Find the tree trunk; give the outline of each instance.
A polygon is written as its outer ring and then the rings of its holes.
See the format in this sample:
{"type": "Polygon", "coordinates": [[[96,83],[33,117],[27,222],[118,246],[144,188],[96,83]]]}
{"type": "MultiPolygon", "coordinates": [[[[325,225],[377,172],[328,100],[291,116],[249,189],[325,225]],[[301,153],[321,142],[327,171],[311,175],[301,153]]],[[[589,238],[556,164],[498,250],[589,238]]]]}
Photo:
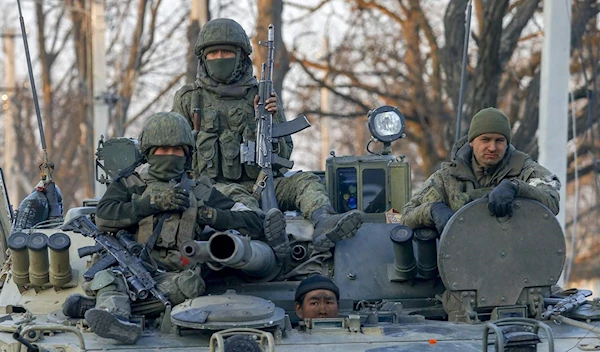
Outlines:
{"type": "Polygon", "coordinates": [[[261,64],[266,61],[267,51],[263,46],[259,45],[258,41],[266,41],[269,23],[274,25],[275,45],[275,52],[273,74],[272,80],[275,92],[281,98],[283,82],[290,66],[290,57],[282,39],[282,20],[283,2],[279,0],[258,0],[257,6],[258,12],[256,27],[256,35],[253,39],[253,53],[254,59],[255,71],[259,76],[261,64]]]}

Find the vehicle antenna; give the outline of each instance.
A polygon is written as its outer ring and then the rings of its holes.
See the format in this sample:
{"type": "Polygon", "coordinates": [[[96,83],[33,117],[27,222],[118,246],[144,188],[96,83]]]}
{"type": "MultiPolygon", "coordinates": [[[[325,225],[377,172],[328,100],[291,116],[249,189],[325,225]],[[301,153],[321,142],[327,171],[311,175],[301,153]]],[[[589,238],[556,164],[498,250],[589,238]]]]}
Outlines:
{"type": "Polygon", "coordinates": [[[45,136],[40,111],[32,67],[24,20],[22,14],[21,5],[20,0],[17,0],[20,24],[24,45],[30,81],[37,120],[40,134],[40,139],[44,158],[43,163],[39,166],[41,175],[41,180],[37,187],[39,187],[49,183],[52,179],[52,166],[49,160],[47,150],[45,136]]]}
{"type": "Polygon", "coordinates": [[[472,0],[469,0],[467,7],[467,13],[465,27],[465,35],[463,49],[463,53],[461,75],[460,81],[459,98],[457,112],[457,116],[455,137],[455,141],[458,141],[461,137],[461,126],[463,105],[465,86],[466,75],[467,61],[467,57],[469,41],[470,33],[470,28],[472,9],[472,0]]]}

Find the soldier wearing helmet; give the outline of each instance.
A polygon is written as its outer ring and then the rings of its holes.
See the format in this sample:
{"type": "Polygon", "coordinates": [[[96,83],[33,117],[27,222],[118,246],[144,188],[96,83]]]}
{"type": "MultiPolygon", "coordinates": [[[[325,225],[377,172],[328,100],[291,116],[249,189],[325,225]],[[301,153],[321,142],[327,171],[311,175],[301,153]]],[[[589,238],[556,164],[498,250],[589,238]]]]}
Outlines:
{"type": "MultiPolygon", "coordinates": [[[[111,232],[126,230],[131,233],[138,242],[149,246],[146,260],[160,270],[154,274],[158,289],[165,294],[173,305],[179,304],[186,299],[198,297],[204,292],[205,284],[199,273],[199,267],[183,259],[178,249],[183,242],[190,240],[208,240],[201,237],[203,228],[207,225],[217,230],[235,229],[243,234],[255,237],[262,232],[262,220],[259,215],[216,190],[207,177],[193,180],[188,177],[186,164],[190,162],[194,146],[194,140],[191,129],[185,118],[175,112],[160,112],[150,117],[140,134],[140,150],[149,164],[142,172],[128,175],[112,182],[97,206],[96,221],[100,230],[111,232]]],[[[83,287],[94,298],[76,294],[68,297],[63,306],[64,315],[71,317],[85,317],[94,332],[103,337],[113,338],[126,343],[135,343],[141,335],[141,328],[136,324],[129,323],[131,308],[126,284],[121,276],[116,275],[110,270],[97,272],[93,279],[83,287]]]]}
{"type": "MultiPolygon", "coordinates": [[[[216,187],[227,195],[249,207],[259,214],[263,214],[257,199],[252,196],[252,188],[260,171],[259,167],[242,164],[240,160],[240,143],[244,140],[254,140],[256,129],[254,107],[257,101],[258,82],[253,75],[252,64],[249,56],[252,51],[249,38],[243,28],[234,20],[222,18],[207,22],[200,31],[195,47],[195,53],[199,60],[196,81],[181,88],[176,93],[172,110],[184,116],[197,133],[195,144],[196,148],[193,158],[193,168],[195,175],[206,175],[216,182],[216,187]],[[194,112],[200,116],[200,122],[195,124],[193,120],[194,112]]],[[[300,172],[288,177],[282,177],[285,170],[275,170],[275,190],[281,210],[299,210],[314,223],[313,244],[318,252],[326,251],[334,246],[334,242],[353,236],[364,220],[361,211],[353,211],[343,214],[335,214],[328,197],[327,191],[317,175],[307,172],[300,172]]],[[[284,260],[289,254],[290,247],[285,228],[285,219],[279,209],[271,209],[265,216],[265,233],[267,240],[279,258],[284,260]],[[276,227],[282,231],[269,232],[276,227]]],[[[273,123],[281,123],[286,121],[282,106],[275,95],[266,101],[266,109],[273,113],[273,123]]],[[[289,160],[293,146],[290,136],[279,138],[278,155],[289,160]]]]}

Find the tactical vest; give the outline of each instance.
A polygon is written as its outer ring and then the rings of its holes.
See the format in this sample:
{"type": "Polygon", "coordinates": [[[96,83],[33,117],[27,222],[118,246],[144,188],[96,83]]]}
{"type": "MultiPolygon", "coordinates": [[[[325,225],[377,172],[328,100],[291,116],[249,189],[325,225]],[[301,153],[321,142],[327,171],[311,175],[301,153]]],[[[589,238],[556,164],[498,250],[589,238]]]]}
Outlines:
{"type": "Polygon", "coordinates": [[[234,99],[222,98],[202,88],[192,91],[192,98],[190,116],[193,116],[195,107],[200,109],[201,124],[196,139],[196,151],[193,157],[193,168],[196,176],[201,175],[207,175],[214,179],[223,179],[235,181],[255,180],[260,170],[257,166],[252,166],[240,163],[240,146],[243,141],[255,141],[255,129],[253,100],[257,89],[249,89],[244,97],[234,99]]]}
{"type": "MultiPolygon", "coordinates": [[[[174,213],[164,221],[161,231],[156,242],[155,247],[178,250],[179,246],[184,242],[195,238],[196,222],[198,204],[193,192],[190,192],[190,207],[182,213],[174,213]]],[[[138,229],[135,235],[136,241],[142,244],[146,244],[154,231],[155,218],[157,222],[161,214],[149,216],[141,220],[138,224],[138,229]]],[[[160,181],[147,183],[142,180],[136,173],[120,180],[127,186],[130,187],[134,185],[146,185],[146,187],[154,187],[162,183],[160,181]]]]}

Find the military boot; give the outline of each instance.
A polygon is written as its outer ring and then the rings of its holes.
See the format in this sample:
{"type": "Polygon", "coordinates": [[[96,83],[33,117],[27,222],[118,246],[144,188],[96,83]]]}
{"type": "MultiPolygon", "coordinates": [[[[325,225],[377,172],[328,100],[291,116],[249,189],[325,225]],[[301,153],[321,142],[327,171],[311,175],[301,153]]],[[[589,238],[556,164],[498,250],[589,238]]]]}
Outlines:
{"type": "Polygon", "coordinates": [[[290,246],[288,237],[286,231],[286,223],[284,215],[279,209],[273,208],[268,211],[264,220],[264,232],[266,237],[266,241],[273,250],[278,260],[283,260],[290,254],[290,246]]]}
{"type": "Polygon", "coordinates": [[[120,318],[106,310],[97,308],[93,308],[85,312],[85,318],[94,333],[102,337],[115,339],[126,344],[133,344],[137,342],[141,336],[142,330],[140,326],[120,318]]]}
{"type": "Polygon", "coordinates": [[[324,206],[315,210],[311,216],[311,220],[314,225],[313,240],[313,244],[316,250],[322,252],[328,250],[334,246],[336,242],[352,237],[360,227],[364,221],[364,217],[362,211],[354,210],[341,214],[336,214],[331,206],[324,206]]]}
{"type": "Polygon", "coordinates": [[[63,305],[62,310],[64,315],[70,318],[83,318],[86,311],[95,307],[96,299],[93,297],[88,297],[81,294],[70,294],[66,299],[63,305]]]}

